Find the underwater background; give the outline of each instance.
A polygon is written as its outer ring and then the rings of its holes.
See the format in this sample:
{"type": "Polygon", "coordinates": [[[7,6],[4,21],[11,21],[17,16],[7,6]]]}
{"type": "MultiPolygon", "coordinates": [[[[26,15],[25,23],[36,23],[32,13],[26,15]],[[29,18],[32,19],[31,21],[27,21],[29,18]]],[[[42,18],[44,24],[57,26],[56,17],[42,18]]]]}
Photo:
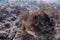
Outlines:
{"type": "MultiPolygon", "coordinates": [[[[59,17],[60,17],[60,0],[0,0],[0,40],[56,40],[60,40],[60,18],[59,17]],[[55,27],[53,27],[57,30],[53,31],[49,31],[49,33],[54,33],[52,34],[55,35],[51,38],[50,36],[51,39],[48,39],[48,36],[47,39],[43,39],[45,37],[46,37],[45,34],[46,33],[47,36],[48,32],[47,34],[46,32],[42,33],[44,36],[43,37],[41,36],[40,38],[42,37],[42,39],[40,39],[38,38],[40,37],[36,37],[32,36],[28,33],[24,34],[26,33],[22,33],[22,34],[18,32],[22,31],[19,29],[21,25],[20,24],[21,20],[20,22],[22,16],[26,16],[27,14],[24,13],[31,12],[29,13],[37,11],[38,14],[38,9],[41,14],[40,10],[44,9],[43,10],[45,11],[45,8],[49,8],[49,7],[52,9],[46,9],[47,10],[46,13],[47,13],[49,17],[53,17],[50,19],[53,19],[55,23],[55,27]],[[55,15],[57,15],[58,13],[58,17],[59,15],[58,19],[59,18],[58,20],[55,19],[55,15]],[[54,11],[57,11],[58,10],[58,12],[56,12],[56,14],[53,14],[52,10],[54,9],[54,11]],[[18,14],[21,12],[19,11],[23,11],[21,13],[23,14],[18,14]],[[26,11],[28,12],[25,12],[26,11]],[[21,37],[21,35],[22,35],[22,36],[21,37]]],[[[48,30],[50,27],[47,28],[47,29],[48,30]]],[[[43,27],[42,30],[44,30],[43,27]]],[[[43,19],[45,20],[44,17],[43,19]]],[[[32,14],[32,16],[33,16],[33,15],[32,14]]],[[[24,20],[24,17],[23,18],[24,20]]],[[[53,23],[53,22],[52,21],[52,23],[53,23]]],[[[24,30],[24,32],[25,32],[25,31],[24,30]]],[[[32,34],[33,34],[33,33],[32,32],[32,34]]]]}

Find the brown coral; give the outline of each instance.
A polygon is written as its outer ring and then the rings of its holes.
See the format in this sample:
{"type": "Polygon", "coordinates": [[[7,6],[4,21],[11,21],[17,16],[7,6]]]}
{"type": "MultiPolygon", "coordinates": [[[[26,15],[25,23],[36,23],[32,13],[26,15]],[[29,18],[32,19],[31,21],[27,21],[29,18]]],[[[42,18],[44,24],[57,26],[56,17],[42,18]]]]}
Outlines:
{"type": "MultiPolygon", "coordinates": [[[[59,19],[59,15],[58,12],[59,14],[58,10],[53,7],[48,6],[48,7],[42,9],[44,10],[40,10],[33,12],[31,12],[31,13],[27,11],[23,11],[17,12],[21,14],[19,15],[20,21],[20,26],[19,30],[22,30],[23,32],[23,34],[29,34],[35,37],[36,39],[36,37],[40,37],[42,34],[44,36],[45,34],[45,37],[48,37],[49,40],[49,37],[54,37],[51,35],[54,35],[55,31],[54,26],[55,28],[55,24],[54,20],[53,19],[57,20],[59,19]],[[49,12],[54,15],[54,18],[52,19],[51,18],[49,14],[49,12]]],[[[46,40],[48,39],[44,39],[46,40]]],[[[20,33],[21,33],[21,32],[20,31],[20,33]]]]}

